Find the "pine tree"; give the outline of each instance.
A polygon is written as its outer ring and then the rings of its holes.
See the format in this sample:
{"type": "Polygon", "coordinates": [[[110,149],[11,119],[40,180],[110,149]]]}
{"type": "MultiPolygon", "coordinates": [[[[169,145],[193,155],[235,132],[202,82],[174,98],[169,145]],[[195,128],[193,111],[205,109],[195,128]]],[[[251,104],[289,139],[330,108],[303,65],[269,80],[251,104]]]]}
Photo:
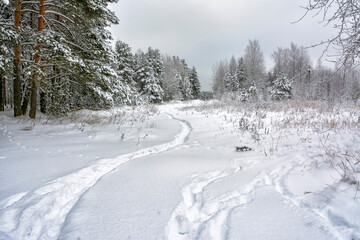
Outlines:
{"type": "Polygon", "coordinates": [[[11,79],[13,75],[12,74],[12,63],[11,59],[13,59],[12,43],[13,43],[16,37],[16,33],[11,26],[11,5],[9,4],[7,5],[2,5],[0,9],[0,111],[4,111],[4,108],[6,104],[6,91],[7,79],[11,79]]]}
{"type": "Polygon", "coordinates": [[[187,76],[185,76],[183,80],[182,78],[181,84],[183,91],[182,90],[183,95],[183,99],[185,100],[189,100],[193,98],[192,87],[190,80],[191,79],[187,76]]]}
{"type": "Polygon", "coordinates": [[[148,102],[151,103],[159,103],[163,101],[163,99],[164,93],[159,81],[155,76],[155,73],[152,72],[150,75],[143,80],[143,95],[148,102]]]}
{"type": "Polygon", "coordinates": [[[152,73],[153,75],[153,71],[151,66],[146,56],[143,52],[138,52],[135,56],[135,76],[134,78],[138,86],[139,92],[142,92],[144,89],[144,84],[147,78],[149,78],[152,73]]]}
{"type": "Polygon", "coordinates": [[[235,87],[235,91],[242,91],[246,88],[246,84],[247,80],[246,81],[245,67],[243,58],[241,57],[238,61],[238,63],[236,69],[236,76],[235,87]]]}
{"type": "Polygon", "coordinates": [[[200,83],[199,81],[197,72],[195,67],[193,66],[191,70],[190,69],[189,77],[191,85],[192,91],[192,97],[195,99],[199,99],[200,97],[200,92],[201,88],[200,83]]]}
{"type": "Polygon", "coordinates": [[[227,91],[232,92],[236,91],[236,85],[237,77],[236,79],[237,69],[237,65],[236,60],[234,56],[235,55],[233,55],[230,60],[228,68],[227,78],[226,83],[226,87],[227,91]]]}
{"type": "Polygon", "coordinates": [[[135,75],[135,71],[134,70],[135,66],[135,62],[133,54],[131,52],[131,47],[127,44],[121,41],[117,41],[115,45],[115,60],[114,67],[116,71],[117,75],[117,79],[111,84],[113,85],[114,101],[117,104],[137,104],[138,99],[138,95],[136,87],[136,83],[134,79],[135,75]]]}
{"type": "Polygon", "coordinates": [[[134,77],[134,64],[135,66],[133,55],[131,52],[131,47],[127,44],[121,41],[117,41],[115,45],[115,59],[116,63],[115,63],[118,74],[118,76],[120,76],[122,80],[123,81],[131,86],[134,86],[135,84],[133,77],[134,77]]]}
{"type": "Polygon", "coordinates": [[[272,99],[277,100],[281,100],[289,98],[291,98],[291,83],[287,77],[284,73],[280,73],[273,83],[273,85],[270,92],[271,96],[272,99]]]}
{"type": "MultiPolygon", "coordinates": [[[[112,52],[109,41],[111,38],[110,32],[106,29],[111,24],[117,23],[117,19],[113,13],[107,9],[107,4],[115,1],[111,1],[104,0],[100,1],[90,0],[66,2],[55,0],[50,3],[40,4],[39,13],[43,15],[41,12],[46,5],[46,14],[39,18],[38,32],[35,36],[36,42],[35,63],[34,80],[39,75],[39,81],[41,89],[41,103],[54,100],[53,90],[61,86],[66,89],[62,90],[70,91],[72,96],[69,100],[74,107],[83,107],[90,106],[94,107],[107,106],[112,104],[112,99],[110,96],[113,91],[111,84],[116,75],[110,64],[113,60],[112,52]],[[46,25],[41,26],[41,19],[46,20],[46,25]],[[56,84],[57,81],[62,82],[62,84],[56,84]]],[[[31,116],[34,117],[36,112],[36,98],[37,94],[36,81],[33,80],[33,87],[31,116]]]]}
{"type": "Polygon", "coordinates": [[[157,49],[153,49],[150,47],[149,47],[147,52],[146,55],[148,61],[153,71],[154,75],[155,78],[160,79],[163,71],[163,62],[161,59],[161,55],[159,50],[157,49]]]}

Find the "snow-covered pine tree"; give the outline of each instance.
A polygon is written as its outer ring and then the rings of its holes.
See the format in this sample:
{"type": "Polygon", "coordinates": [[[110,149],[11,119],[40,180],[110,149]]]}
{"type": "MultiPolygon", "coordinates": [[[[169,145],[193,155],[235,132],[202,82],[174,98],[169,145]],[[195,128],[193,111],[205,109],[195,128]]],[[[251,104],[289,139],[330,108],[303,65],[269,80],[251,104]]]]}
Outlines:
{"type": "Polygon", "coordinates": [[[135,83],[133,78],[134,76],[134,64],[135,66],[133,55],[131,52],[131,48],[128,44],[118,40],[115,44],[115,59],[116,63],[115,63],[117,70],[118,76],[120,76],[122,80],[131,86],[134,86],[135,83]]]}
{"type": "Polygon", "coordinates": [[[244,90],[246,87],[246,82],[247,80],[245,72],[245,67],[243,58],[241,57],[238,61],[236,69],[236,76],[235,87],[235,91],[244,91],[244,90]]]}
{"type": "Polygon", "coordinates": [[[135,75],[135,70],[134,72],[135,64],[134,57],[131,51],[131,47],[127,44],[121,41],[117,41],[115,45],[115,60],[114,67],[116,71],[117,75],[116,83],[114,83],[114,99],[115,103],[120,104],[136,104],[138,99],[138,93],[136,87],[136,83],[134,79],[135,75]]]}
{"type": "Polygon", "coordinates": [[[192,91],[192,97],[195,99],[199,99],[200,97],[200,92],[201,88],[200,83],[197,72],[195,67],[193,66],[189,73],[189,77],[191,85],[192,91]]]}
{"type": "Polygon", "coordinates": [[[230,61],[228,66],[228,70],[226,83],[226,87],[227,91],[231,92],[235,92],[236,90],[236,75],[237,65],[236,60],[234,55],[231,56],[230,61]]]}
{"type": "Polygon", "coordinates": [[[160,85],[160,80],[155,77],[155,73],[153,72],[151,72],[150,76],[147,77],[143,79],[143,91],[142,93],[146,101],[150,103],[159,103],[163,101],[163,99],[164,93],[162,88],[160,85]]]}
{"type": "Polygon", "coordinates": [[[41,86],[41,81],[45,81],[42,86],[49,86],[45,90],[45,99],[49,101],[55,100],[48,95],[53,92],[51,85],[54,85],[57,90],[59,86],[66,87],[66,91],[71,93],[72,98],[68,99],[73,107],[102,107],[112,105],[112,83],[116,75],[110,64],[113,60],[112,52],[109,41],[111,38],[110,32],[106,29],[111,24],[117,23],[117,19],[112,11],[107,9],[108,3],[116,1],[110,0],[103,0],[99,1],[91,0],[66,2],[55,0],[46,5],[46,11],[44,17],[46,24],[42,32],[37,35],[36,42],[42,48],[37,51],[41,60],[39,65],[44,75],[40,80],[40,88],[41,86]],[[58,80],[62,84],[55,84],[58,80]],[[52,84],[45,84],[50,81],[52,84]]]}
{"type": "Polygon", "coordinates": [[[152,68],[144,52],[140,51],[137,53],[136,53],[134,57],[135,61],[135,69],[134,78],[136,83],[140,93],[141,92],[142,92],[144,88],[144,85],[145,79],[149,78],[152,73],[152,68]]]}
{"type": "Polygon", "coordinates": [[[284,73],[280,73],[276,78],[272,85],[270,93],[273,100],[281,100],[291,98],[291,91],[292,87],[291,86],[291,82],[284,73]]]}
{"type": "Polygon", "coordinates": [[[153,48],[149,47],[147,52],[146,55],[148,61],[153,71],[154,75],[154,77],[160,79],[163,71],[163,62],[161,58],[160,50],[156,49],[151,49],[153,48]]]}
{"type": "Polygon", "coordinates": [[[180,75],[180,90],[182,94],[183,100],[188,100],[192,98],[192,88],[189,77],[189,73],[190,71],[186,62],[183,58],[182,60],[181,58],[180,63],[177,64],[179,68],[178,71],[180,75]]]}
{"type": "Polygon", "coordinates": [[[72,76],[76,76],[73,80],[80,84],[80,89],[92,91],[92,93],[88,95],[88,99],[83,99],[88,102],[94,107],[101,107],[113,104],[112,94],[114,90],[112,84],[116,75],[112,68],[111,64],[114,62],[112,49],[110,44],[111,34],[108,28],[111,24],[116,24],[118,20],[114,13],[107,8],[109,3],[117,2],[117,0],[83,0],[81,1],[76,1],[76,5],[72,2],[67,2],[66,6],[72,19],[75,21],[74,30],[77,29],[76,33],[71,40],[75,45],[72,49],[81,60],[77,70],[72,76]],[[79,18],[79,14],[81,14],[83,18],[79,18]]]}
{"type": "Polygon", "coordinates": [[[192,87],[189,76],[186,75],[182,80],[181,83],[182,81],[183,96],[184,100],[189,100],[193,98],[192,87]]]}
{"type": "Polygon", "coordinates": [[[1,4],[0,13],[0,111],[4,111],[4,108],[7,102],[6,91],[6,86],[9,82],[8,80],[12,78],[11,72],[13,71],[12,66],[13,53],[12,44],[16,36],[15,30],[11,27],[11,5],[1,4]]]}

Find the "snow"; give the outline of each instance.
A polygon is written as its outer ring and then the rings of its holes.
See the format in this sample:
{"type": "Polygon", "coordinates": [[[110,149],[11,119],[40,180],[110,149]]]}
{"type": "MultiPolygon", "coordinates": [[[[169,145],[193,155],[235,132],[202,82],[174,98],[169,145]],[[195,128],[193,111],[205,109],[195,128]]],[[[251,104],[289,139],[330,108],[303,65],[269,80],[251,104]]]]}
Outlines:
{"type": "MultiPolygon", "coordinates": [[[[264,109],[241,109],[218,102],[191,101],[183,103],[175,102],[156,106],[124,107],[101,111],[82,110],[62,119],[48,119],[41,115],[35,122],[24,118],[13,119],[9,111],[0,114],[0,235],[1,239],[245,239],[360,239],[360,201],[355,184],[341,176],[340,168],[330,167],[344,156],[358,157],[360,137],[357,120],[358,109],[352,108],[320,112],[315,106],[301,110],[287,106],[264,109]],[[250,146],[252,151],[236,152],[234,146],[250,146]]],[[[351,176],[356,180],[359,174],[355,170],[351,176]]]]}

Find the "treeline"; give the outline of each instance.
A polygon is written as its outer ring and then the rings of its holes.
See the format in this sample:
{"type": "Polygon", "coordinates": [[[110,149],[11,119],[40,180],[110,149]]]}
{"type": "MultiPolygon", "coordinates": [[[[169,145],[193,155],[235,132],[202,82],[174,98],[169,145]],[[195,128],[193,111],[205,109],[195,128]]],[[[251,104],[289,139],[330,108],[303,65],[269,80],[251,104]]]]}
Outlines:
{"type": "Polygon", "coordinates": [[[119,80],[122,84],[126,84],[127,88],[119,97],[118,102],[133,104],[145,102],[156,103],[173,100],[187,100],[199,98],[200,90],[200,84],[197,72],[195,67],[189,68],[185,60],[175,56],[162,55],[158,49],[153,49],[149,47],[146,52],[139,50],[133,55],[129,45],[121,41],[117,41],[115,45],[115,70],[119,80]]]}
{"type": "Polygon", "coordinates": [[[324,100],[331,102],[338,101],[352,101],[356,102],[360,97],[360,72],[349,63],[346,63],[341,66],[337,66],[333,69],[323,66],[320,61],[313,67],[307,50],[292,43],[289,48],[278,48],[271,56],[274,62],[274,67],[268,72],[266,72],[264,57],[259,44],[258,40],[250,40],[248,45],[245,50],[245,56],[236,59],[233,55],[229,61],[219,61],[213,68],[213,89],[216,97],[241,101],[258,100],[279,100],[293,98],[293,99],[324,100]]]}
{"type": "Polygon", "coordinates": [[[44,113],[54,115],[63,115],[73,109],[86,108],[100,108],[112,106],[118,104],[137,104],[144,101],[155,103],[175,99],[190,99],[199,97],[200,86],[195,67],[189,68],[184,60],[177,57],[162,56],[159,51],[150,48],[145,52],[139,52],[133,55],[129,46],[119,40],[113,50],[110,43],[111,35],[107,28],[112,24],[116,24],[118,20],[114,13],[107,8],[108,4],[118,0],[75,0],[70,2],[57,0],[39,0],[31,1],[11,0],[7,3],[0,0],[0,111],[4,111],[5,105],[14,108],[14,116],[24,115],[28,113],[31,118],[35,118],[38,109],[44,113]]]}

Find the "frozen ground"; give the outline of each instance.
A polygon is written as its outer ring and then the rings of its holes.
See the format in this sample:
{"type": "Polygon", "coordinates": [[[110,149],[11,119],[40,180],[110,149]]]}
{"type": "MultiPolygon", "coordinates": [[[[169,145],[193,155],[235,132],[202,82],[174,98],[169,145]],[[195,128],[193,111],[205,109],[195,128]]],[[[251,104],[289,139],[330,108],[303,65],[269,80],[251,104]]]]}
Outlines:
{"type": "Polygon", "coordinates": [[[0,239],[170,239],[360,239],[359,156],[360,144],[359,117],[359,107],[338,108],[321,106],[299,106],[288,103],[271,107],[247,106],[238,107],[216,102],[206,103],[195,101],[186,103],[172,103],[156,107],[119,108],[106,111],[80,111],[64,119],[47,119],[43,117],[32,122],[27,119],[13,119],[10,112],[0,113],[0,239]],[[235,146],[250,146],[252,151],[236,152],[235,146]]]}

